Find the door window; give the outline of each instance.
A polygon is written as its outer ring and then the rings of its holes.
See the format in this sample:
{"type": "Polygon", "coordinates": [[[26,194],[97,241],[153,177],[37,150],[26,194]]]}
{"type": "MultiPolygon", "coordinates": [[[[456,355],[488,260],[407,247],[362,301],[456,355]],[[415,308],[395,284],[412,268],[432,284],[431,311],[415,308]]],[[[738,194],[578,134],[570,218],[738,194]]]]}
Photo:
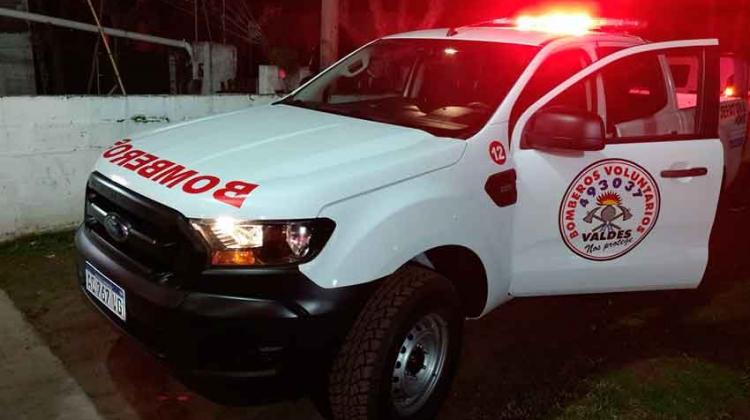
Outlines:
{"type": "Polygon", "coordinates": [[[611,143],[646,141],[683,140],[705,138],[698,123],[701,111],[712,107],[700,93],[703,82],[703,56],[701,50],[677,49],[636,55],[616,61],[572,86],[546,104],[545,108],[551,106],[559,106],[598,113],[605,124],[607,140],[611,143]],[[600,99],[596,94],[595,86],[601,86],[603,95],[600,99]]]}
{"type": "MultiPolygon", "coordinates": [[[[591,63],[590,57],[585,51],[578,49],[573,49],[552,54],[542,63],[527,84],[516,102],[511,113],[510,128],[511,132],[521,114],[530,106],[551,90],[580,71],[591,63]]],[[[567,98],[559,100],[576,101],[580,106],[585,101],[579,94],[584,87],[580,86],[577,91],[564,94],[567,98]]]]}
{"type": "MultiPolygon", "coordinates": [[[[606,98],[606,112],[608,132],[614,136],[618,135],[618,128],[626,124],[637,125],[641,131],[637,135],[658,134],[654,132],[650,133],[645,132],[657,130],[646,121],[668,107],[667,87],[658,56],[650,55],[633,57],[619,61],[606,68],[602,73],[604,87],[606,98]]],[[[628,135],[635,135],[633,131],[628,135]]]]}

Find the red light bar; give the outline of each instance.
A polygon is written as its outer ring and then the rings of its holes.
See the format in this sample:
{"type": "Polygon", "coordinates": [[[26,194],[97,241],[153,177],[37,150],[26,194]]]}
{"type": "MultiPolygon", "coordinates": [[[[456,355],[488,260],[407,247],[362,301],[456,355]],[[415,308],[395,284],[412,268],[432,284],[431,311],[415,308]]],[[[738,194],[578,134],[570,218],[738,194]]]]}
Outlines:
{"type": "MultiPolygon", "coordinates": [[[[522,15],[515,18],[502,18],[470,25],[474,27],[489,26],[514,28],[525,31],[536,31],[562,35],[583,35],[592,31],[600,31],[605,32],[619,30],[623,32],[629,30],[646,28],[645,22],[635,20],[600,18],[596,18],[585,12],[552,12],[547,14],[535,15],[522,15]]],[[[456,28],[451,28],[447,35],[452,36],[459,32],[456,28]]]]}
{"type": "Polygon", "coordinates": [[[534,16],[532,15],[521,15],[513,20],[514,26],[520,30],[537,31],[567,35],[583,35],[592,31],[614,28],[640,28],[644,26],[642,22],[631,20],[618,19],[596,18],[584,12],[572,13],[558,12],[534,16]]]}

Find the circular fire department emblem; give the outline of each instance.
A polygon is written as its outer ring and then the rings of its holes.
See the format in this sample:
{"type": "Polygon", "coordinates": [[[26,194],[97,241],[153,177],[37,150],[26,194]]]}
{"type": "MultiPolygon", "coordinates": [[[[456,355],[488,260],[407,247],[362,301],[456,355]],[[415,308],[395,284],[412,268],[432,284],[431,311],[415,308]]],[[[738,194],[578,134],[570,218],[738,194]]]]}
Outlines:
{"type": "Polygon", "coordinates": [[[566,192],[560,207],[559,224],[563,241],[576,254],[584,258],[596,261],[608,261],[623,256],[637,246],[650,233],[657,221],[660,208],[660,193],[654,178],[642,167],[632,162],[621,159],[608,159],[594,163],[582,171],[573,181],[566,192]]]}

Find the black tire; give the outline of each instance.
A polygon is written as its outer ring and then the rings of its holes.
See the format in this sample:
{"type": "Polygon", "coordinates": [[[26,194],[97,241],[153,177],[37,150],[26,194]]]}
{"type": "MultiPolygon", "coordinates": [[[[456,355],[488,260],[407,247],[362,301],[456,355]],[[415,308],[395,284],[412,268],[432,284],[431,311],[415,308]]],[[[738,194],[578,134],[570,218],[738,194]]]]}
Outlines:
{"type": "MultiPolygon", "coordinates": [[[[387,279],[383,283],[365,305],[354,324],[333,364],[329,377],[329,401],[333,418],[339,420],[400,419],[425,419],[434,418],[447,394],[455,372],[460,353],[464,315],[456,291],[449,280],[430,270],[417,266],[406,266],[387,279]],[[409,408],[404,408],[404,399],[393,399],[393,389],[395,381],[394,376],[399,372],[405,373],[411,365],[409,372],[431,371],[425,365],[443,366],[435,369],[435,375],[422,374],[421,378],[436,377],[435,381],[427,379],[429,391],[417,394],[424,396],[409,408]],[[442,333],[431,336],[447,337],[447,344],[442,344],[445,357],[436,356],[443,353],[435,350],[429,357],[439,357],[442,363],[428,361],[425,357],[428,353],[416,341],[407,355],[402,347],[406,339],[422,340],[430,334],[420,332],[426,324],[425,331],[433,331],[437,326],[442,333]],[[397,357],[405,361],[403,368],[395,372],[397,357]],[[416,330],[418,338],[413,338],[416,330]]],[[[406,382],[417,376],[404,377],[406,382]]]]}

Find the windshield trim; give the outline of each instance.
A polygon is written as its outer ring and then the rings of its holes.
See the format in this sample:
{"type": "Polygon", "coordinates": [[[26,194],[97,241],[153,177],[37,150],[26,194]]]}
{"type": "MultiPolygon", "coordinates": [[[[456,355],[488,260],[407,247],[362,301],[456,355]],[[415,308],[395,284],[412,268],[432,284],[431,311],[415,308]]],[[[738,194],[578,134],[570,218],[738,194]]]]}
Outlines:
{"type": "Polygon", "coordinates": [[[342,112],[337,112],[334,110],[320,109],[320,108],[304,106],[299,103],[289,102],[284,102],[284,100],[280,100],[271,104],[272,105],[284,105],[312,111],[335,115],[354,119],[368,121],[392,126],[402,128],[418,130],[432,136],[440,138],[450,138],[460,140],[465,140],[464,138],[452,136],[447,136],[437,135],[426,130],[422,126],[412,125],[405,123],[397,123],[394,121],[372,118],[362,115],[355,115],[342,112]]]}

